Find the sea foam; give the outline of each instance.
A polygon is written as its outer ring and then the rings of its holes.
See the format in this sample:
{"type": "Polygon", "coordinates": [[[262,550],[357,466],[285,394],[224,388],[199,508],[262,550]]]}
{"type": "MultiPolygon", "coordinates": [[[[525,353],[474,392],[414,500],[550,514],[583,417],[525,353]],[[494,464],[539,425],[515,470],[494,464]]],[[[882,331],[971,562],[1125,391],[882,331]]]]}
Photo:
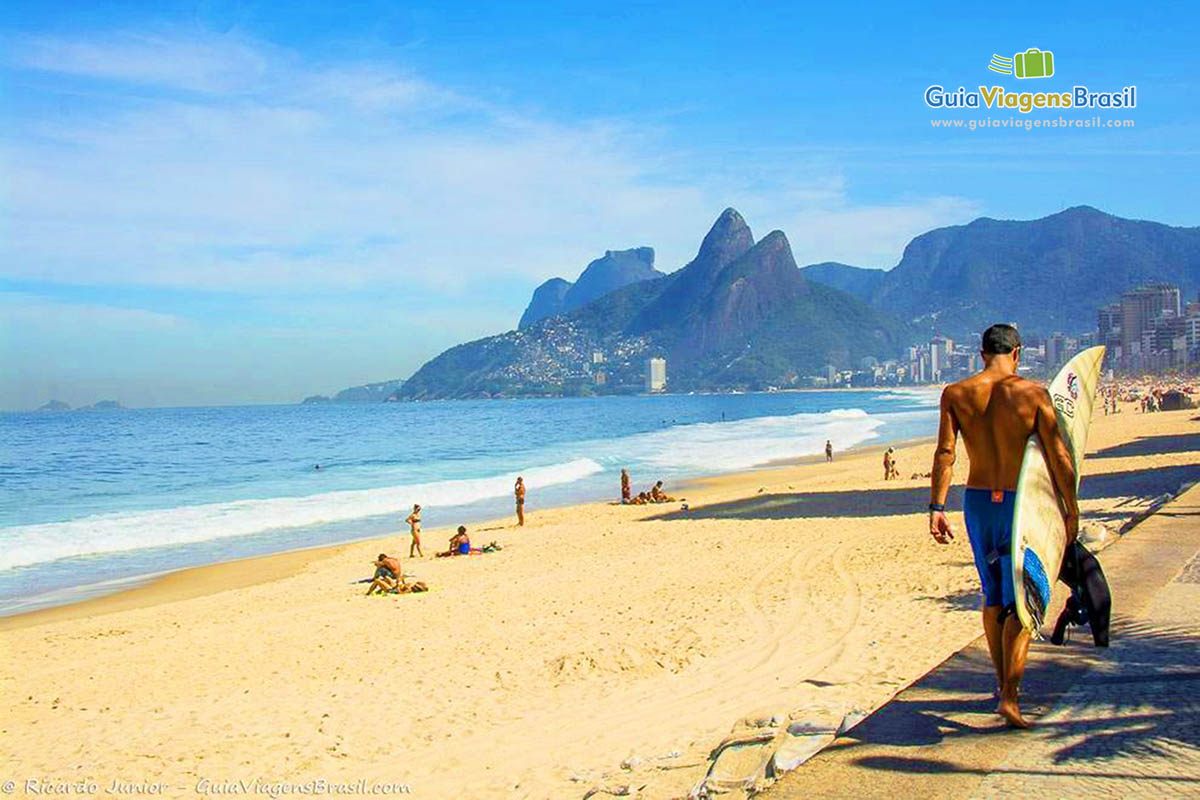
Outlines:
{"type": "MultiPolygon", "coordinates": [[[[276,529],[293,528],[406,512],[415,501],[430,506],[457,506],[510,494],[518,472],[483,477],[361,490],[335,491],[307,496],[244,500],[143,511],[100,514],[69,521],[10,527],[0,531],[0,570],[74,557],[190,543],[257,534],[276,529]]],[[[521,471],[531,492],[543,487],[575,482],[604,469],[592,459],[582,458],[521,471]]]]}

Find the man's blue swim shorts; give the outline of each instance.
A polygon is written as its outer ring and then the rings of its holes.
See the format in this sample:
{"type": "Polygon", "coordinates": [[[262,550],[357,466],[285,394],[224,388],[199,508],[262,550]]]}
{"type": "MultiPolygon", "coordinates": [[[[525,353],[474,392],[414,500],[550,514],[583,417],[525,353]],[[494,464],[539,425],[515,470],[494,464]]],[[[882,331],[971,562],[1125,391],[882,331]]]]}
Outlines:
{"type": "Polygon", "coordinates": [[[995,492],[983,489],[968,488],[965,492],[963,505],[966,525],[976,565],[980,578],[986,606],[998,606],[1007,607],[1015,602],[1011,566],[1011,539],[1015,493],[1011,491],[995,492]]]}

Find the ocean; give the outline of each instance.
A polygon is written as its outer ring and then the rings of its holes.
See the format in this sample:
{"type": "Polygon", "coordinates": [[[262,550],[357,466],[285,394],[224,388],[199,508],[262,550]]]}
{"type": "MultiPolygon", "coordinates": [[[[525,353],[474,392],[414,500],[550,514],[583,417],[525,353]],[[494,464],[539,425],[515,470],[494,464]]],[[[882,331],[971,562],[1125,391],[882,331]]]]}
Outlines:
{"type": "MultiPolygon", "coordinates": [[[[619,497],[619,469],[629,468],[636,492],[664,479],[669,491],[683,479],[732,471],[821,452],[828,438],[839,452],[858,445],[933,435],[938,395],[928,390],[653,396],[380,404],[148,409],[0,414],[0,616],[104,594],[179,568],[407,531],[403,521],[413,503],[421,503],[426,528],[478,521],[512,513],[512,483],[520,473],[528,486],[527,514],[544,507],[619,497]]],[[[427,552],[444,543],[427,538],[427,552]]]]}

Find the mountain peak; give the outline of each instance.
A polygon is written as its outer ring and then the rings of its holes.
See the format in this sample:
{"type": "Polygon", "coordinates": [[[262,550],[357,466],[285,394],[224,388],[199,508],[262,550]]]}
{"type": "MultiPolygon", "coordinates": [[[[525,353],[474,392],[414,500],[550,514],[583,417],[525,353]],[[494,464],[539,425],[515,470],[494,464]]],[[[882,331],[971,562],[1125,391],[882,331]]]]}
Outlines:
{"type": "Polygon", "coordinates": [[[655,253],[652,247],[639,247],[626,250],[606,250],[604,256],[589,263],[574,284],[559,277],[548,280],[536,289],[529,305],[519,321],[518,329],[524,329],[544,318],[571,312],[611,292],[637,282],[662,277],[662,273],[653,268],[655,253]]]}
{"type": "Polygon", "coordinates": [[[541,319],[562,313],[564,298],[574,284],[561,278],[556,277],[548,280],[536,288],[529,303],[518,324],[518,329],[523,329],[541,319]]]}
{"type": "Polygon", "coordinates": [[[780,230],[776,229],[767,234],[758,244],[766,249],[785,249],[790,253],[790,244],[785,234],[780,230]]]}
{"type": "Polygon", "coordinates": [[[711,259],[727,263],[750,249],[754,243],[752,232],[742,215],[733,208],[726,208],[715,222],[703,240],[695,261],[711,259]]]}
{"type": "Polygon", "coordinates": [[[631,325],[631,331],[649,331],[672,325],[674,320],[694,312],[716,284],[718,277],[724,269],[754,247],[753,235],[744,218],[733,208],[727,208],[718,218],[704,238],[695,259],[670,276],[671,283],[650,305],[643,309],[631,325]]]}

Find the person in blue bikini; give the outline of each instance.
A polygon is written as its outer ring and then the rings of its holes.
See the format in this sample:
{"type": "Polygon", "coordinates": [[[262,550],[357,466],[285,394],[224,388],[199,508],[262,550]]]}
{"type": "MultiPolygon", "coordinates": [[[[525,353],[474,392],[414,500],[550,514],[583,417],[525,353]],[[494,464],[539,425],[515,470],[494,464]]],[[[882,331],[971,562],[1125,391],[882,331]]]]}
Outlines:
{"type": "Polygon", "coordinates": [[[957,440],[961,432],[969,459],[969,474],[963,503],[966,526],[983,592],[983,624],[1000,691],[997,711],[1012,727],[1029,728],[1019,709],[1018,694],[1029,646],[1029,635],[1015,615],[1011,569],[1011,532],[1015,491],[1027,439],[1036,431],[1046,452],[1051,473],[1064,510],[1069,547],[1079,532],[1074,464],[1058,428],[1055,411],[1046,387],[1016,375],[1022,341],[1015,327],[999,323],[988,328],[982,336],[982,371],[945,388],[941,396],[939,433],[933,462],[929,526],[931,536],[940,544],[948,544],[955,537],[944,506],[952,480],[957,440]]]}

